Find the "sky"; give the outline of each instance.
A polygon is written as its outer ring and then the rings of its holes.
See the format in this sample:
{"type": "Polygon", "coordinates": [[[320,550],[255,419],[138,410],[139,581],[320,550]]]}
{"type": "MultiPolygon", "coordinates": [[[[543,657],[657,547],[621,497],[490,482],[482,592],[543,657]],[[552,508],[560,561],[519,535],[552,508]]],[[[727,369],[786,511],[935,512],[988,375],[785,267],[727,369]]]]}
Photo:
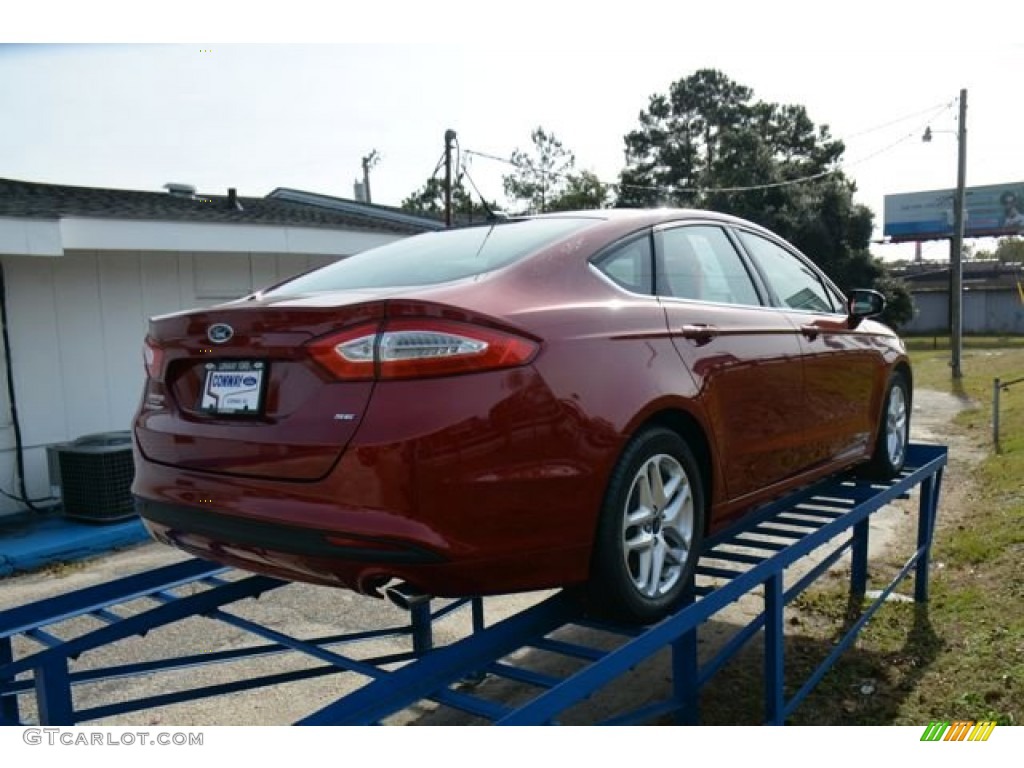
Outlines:
{"type": "MultiPolygon", "coordinates": [[[[454,0],[445,19],[430,11],[439,5],[376,3],[377,16],[339,4],[314,5],[312,16],[301,2],[275,5],[277,15],[258,20],[242,35],[236,17],[205,12],[201,29],[189,22],[189,1],[175,5],[181,12],[148,24],[126,14],[119,23],[99,25],[106,45],[89,42],[98,18],[66,5],[37,30],[24,17],[18,31],[25,44],[0,45],[0,177],[66,184],[157,190],[170,181],[194,184],[200,192],[263,195],[280,186],[351,197],[362,157],[375,149],[382,157],[370,176],[374,202],[396,205],[431,175],[442,151],[444,130],[456,129],[461,147],[505,157],[529,144],[530,129],[542,124],[576,154],[578,166],[614,182],[623,163],[623,139],[650,98],[699,68],[714,67],[754,90],[755,98],[806,105],[812,119],[846,140],[845,169],[858,185],[857,199],[875,210],[879,237],[884,194],[953,187],[956,179],[956,99],[960,88],[968,88],[968,185],[1024,181],[1024,155],[1021,151],[1023,44],[995,39],[1003,25],[989,25],[993,33],[950,45],[947,34],[975,21],[994,21],[983,1],[964,7],[959,20],[945,17],[936,5],[860,3],[855,20],[822,15],[828,4],[721,5],[699,18],[683,4],[542,4],[524,0],[510,13],[454,0]],[[53,45],[38,30],[76,44],[53,45]],[[932,126],[934,141],[920,142],[925,125],[932,126]],[[270,43],[276,32],[294,43],[270,43]]],[[[487,197],[501,197],[502,165],[474,156],[468,170],[487,197]]],[[[940,242],[925,245],[925,257],[944,258],[949,246],[940,242]]],[[[887,257],[906,256],[909,246],[884,246],[875,251],[887,257]]]]}

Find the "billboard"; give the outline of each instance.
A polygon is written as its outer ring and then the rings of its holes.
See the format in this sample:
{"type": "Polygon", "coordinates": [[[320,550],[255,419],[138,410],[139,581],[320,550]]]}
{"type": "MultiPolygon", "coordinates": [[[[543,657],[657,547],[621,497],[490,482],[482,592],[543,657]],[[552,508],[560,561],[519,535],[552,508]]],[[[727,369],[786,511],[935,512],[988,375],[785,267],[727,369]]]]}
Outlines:
{"type": "MultiPolygon", "coordinates": [[[[886,195],[884,202],[884,235],[898,242],[952,237],[954,220],[954,189],[886,195]]],[[[965,190],[965,237],[1000,236],[1024,233],[1024,182],[970,187],[965,190]]]]}

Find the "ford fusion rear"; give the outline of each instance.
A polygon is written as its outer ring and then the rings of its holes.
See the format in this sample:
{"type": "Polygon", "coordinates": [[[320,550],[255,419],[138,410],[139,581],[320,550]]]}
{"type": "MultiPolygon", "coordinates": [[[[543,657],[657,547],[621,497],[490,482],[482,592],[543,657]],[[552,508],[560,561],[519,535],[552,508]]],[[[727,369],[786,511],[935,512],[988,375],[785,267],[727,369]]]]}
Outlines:
{"type": "Polygon", "coordinates": [[[134,428],[137,470],[133,489],[141,516],[156,539],[205,558],[272,575],[377,594],[390,582],[431,595],[479,595],[573,585],[594,605],[631,620],[654,621],[684,598],[704,536],[785,490],[857,465],[886,477],[903,467],[912,382],[903,346],[891,330],[868,318],[882,309],[882,297],[865,290],[848,299],[803,255],[767,231],[738,219],[700,211],[596,211],[536,217],[411,237],[352,257],[231,303],[152,319],[144,347],[146,383],[134,428]]]}

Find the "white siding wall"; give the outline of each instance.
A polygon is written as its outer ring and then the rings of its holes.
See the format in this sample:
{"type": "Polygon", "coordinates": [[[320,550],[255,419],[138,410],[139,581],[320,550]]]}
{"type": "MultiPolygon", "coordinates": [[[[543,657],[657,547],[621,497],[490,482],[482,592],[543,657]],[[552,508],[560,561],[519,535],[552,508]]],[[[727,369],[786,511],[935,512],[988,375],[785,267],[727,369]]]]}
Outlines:
{"type": "MultiPolygon", "coordinates": [[[[23,439],[25,443],[29,494],[42,497],[49,493],[44,446],[94,432],[129,428],[143,384],[141,344],[149,317],[186,308],[203,306],[234,298],[297,273],[331,262],[333,257],[285,254],[95,251],[72,251],[60,257],[3,256],[12,362],[23,439]]],[[[0,489],[15,491],[15,457],[3,358],[0,354],[0,489]]],[[[0,497],[0,514],[15,510],[18,506],[0,497]]]]}

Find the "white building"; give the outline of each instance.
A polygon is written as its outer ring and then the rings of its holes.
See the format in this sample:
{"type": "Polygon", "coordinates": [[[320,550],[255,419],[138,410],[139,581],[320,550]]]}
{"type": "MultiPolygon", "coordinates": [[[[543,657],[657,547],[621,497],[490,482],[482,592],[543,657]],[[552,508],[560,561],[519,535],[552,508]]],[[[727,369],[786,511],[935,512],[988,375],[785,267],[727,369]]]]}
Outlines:
{"type": "MultiPolygon", "coordinates": [[[[0,179],[0,252],[9,349],[0,342],[0,491],[18,496],[15,430],[7,377],[13,383],[29,497],[49,496],[45,446],[91,433],[128,429],[144,382],[141,347],[148,317],[231,299],[341,257],[412,234],[438,228],[441,224],[393,209],[281,188],[265,198],[197,194],[187,185],[169,185],[166,193],[49,185],[0,179]]],[[[4,495],[0,496],[0,514],[24,508],[4,495]]]]}

